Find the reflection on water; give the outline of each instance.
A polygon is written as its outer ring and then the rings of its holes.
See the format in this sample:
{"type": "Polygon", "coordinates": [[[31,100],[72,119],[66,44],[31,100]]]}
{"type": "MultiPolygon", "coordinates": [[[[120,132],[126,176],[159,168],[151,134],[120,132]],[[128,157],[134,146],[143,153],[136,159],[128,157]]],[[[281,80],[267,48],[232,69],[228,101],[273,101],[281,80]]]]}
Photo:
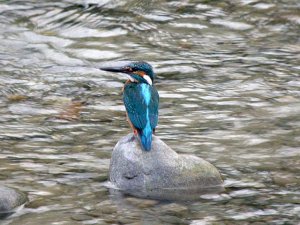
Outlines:
{"type": "Polygon", "coordinates": [[[294,224],[300,220],[300,176],[300,131],[299,26],[300,22],[299,5],[297,0],[283,1],[237,0],[233,1],[120,1],[12,1],[0,3],[0,157],[0,183],[15,187],[28,193],[31,201],[25,209],[2,222],[13,224],[99,224],[118,223],[125,224],[143,221],[147,224],[245,224],[249,223],[294,224]],[[192,154],[205,158],[219,168],[225,180],[227,191],[219,195],[203,195],[199,201],[184,203],[160,202],[129,197],[114,199],[101,184],[106,181],[111,151],[117,140],[129,131],[121,98],[121,90],[124,80],[116,75],[97,70],[94,66],[101,62],[126,58],[143,59],[153,64],[157,73],[156,83],[161,97],[160,118],[157,134],[178,152],[192,154]]]}

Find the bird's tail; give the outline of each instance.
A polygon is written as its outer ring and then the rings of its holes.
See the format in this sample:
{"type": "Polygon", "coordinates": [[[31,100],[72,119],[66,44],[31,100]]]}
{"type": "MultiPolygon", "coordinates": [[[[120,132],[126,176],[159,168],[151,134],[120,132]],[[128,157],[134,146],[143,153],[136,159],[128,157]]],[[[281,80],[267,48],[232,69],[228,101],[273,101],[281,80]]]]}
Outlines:
{"type": "Polygon", "coordinates": [[[148,151],[152,150],[151,149],[152,143],[152,132],[151,128],[150,131],[146,129],[142,129],[144,130],[139,130],[138,132],[140,139],[143,150],[148,151]]]}

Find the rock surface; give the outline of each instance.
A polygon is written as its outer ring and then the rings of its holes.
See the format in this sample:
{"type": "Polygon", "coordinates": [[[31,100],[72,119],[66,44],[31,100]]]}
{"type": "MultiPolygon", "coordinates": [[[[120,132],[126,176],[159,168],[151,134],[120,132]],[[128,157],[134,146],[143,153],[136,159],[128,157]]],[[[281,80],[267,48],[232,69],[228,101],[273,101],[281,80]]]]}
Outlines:
{"type": "Polygon", "coordinates": [[[120,139],[120,140],[114,148],[110,165],[110,181],[118,188],[124,192],[135,196],[159,199],[178,199],[183,200],[194,199],[201,194],[214,193],[219,192],[223,190],[223,182],[217,169],[210,163],[198,157],[190,155],[179,155],[157,137],[153,136],[152,150],[148,152],[142,151],[138,140],[132,133],[120,139]]]}
{"type": "Polygon", "coordinates": [[[16,190],[15,189],[3,186],[0,186],[0,218],[2,218],[14,212],[16,208],[26,203],[28,199],[27,200],[27,196],[23,193],[16,190]]]}

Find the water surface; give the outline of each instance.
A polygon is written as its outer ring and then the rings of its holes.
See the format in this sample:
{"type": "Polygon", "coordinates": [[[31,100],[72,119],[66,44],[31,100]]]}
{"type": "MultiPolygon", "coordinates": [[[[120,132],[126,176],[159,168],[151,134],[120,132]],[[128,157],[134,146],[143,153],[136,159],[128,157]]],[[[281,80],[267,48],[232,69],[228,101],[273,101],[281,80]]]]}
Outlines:
{"type": "Polygon", "coordinates": [[[299,0],[285,0],[265,1],[256,0],[214,1],[139,1],[135,0],[89,1],[48,1],[12,0],[0,2],[0,183],[17,188],[29,194],[30,202],[23,210],[1,222],[5,224],[176,224],[295,224],[300,221],[300,63],[299,30],[300,20],[299,0]],[[191,202],[161,202],[130,197],[120,198],[112,195],[101,185],[106,181],[112,148],[120,138],[129,132],[121,96],[124,77],[101,71],[96,68],[103,61],[128,59],[147,60],[154,66],[157,76],[155,82],[161,98],[159,124],[156,134],[179,153],[189,153],[203,158],[214,164],[220,171],[225,181],[226,192],[218,195],[202,195],[199,200],[191,202]]]}

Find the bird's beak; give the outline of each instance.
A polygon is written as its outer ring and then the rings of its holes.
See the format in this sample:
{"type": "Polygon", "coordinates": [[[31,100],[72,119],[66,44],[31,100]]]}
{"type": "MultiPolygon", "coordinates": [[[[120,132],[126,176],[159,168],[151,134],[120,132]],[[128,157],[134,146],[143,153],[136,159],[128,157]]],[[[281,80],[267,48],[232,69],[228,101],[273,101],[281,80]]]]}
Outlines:
{"type": "Polygon", "coordinates": [[[101,70],[113,72],[117,72],[126,73],[131,72],[129,71],[130,69],[129,64],[132,62],[128,61],[118,61],[116,62],[108,62],[104,64],[101,66],[100,67],[101,70]]]}

